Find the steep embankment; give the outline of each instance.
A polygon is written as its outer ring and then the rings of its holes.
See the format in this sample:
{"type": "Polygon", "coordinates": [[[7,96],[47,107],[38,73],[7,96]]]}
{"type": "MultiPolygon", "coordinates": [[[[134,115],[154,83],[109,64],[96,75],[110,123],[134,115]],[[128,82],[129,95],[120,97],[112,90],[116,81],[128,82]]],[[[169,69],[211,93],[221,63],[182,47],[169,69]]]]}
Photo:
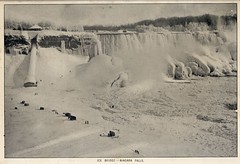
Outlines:
{"type": "MultiPolygon", "coordinates": [[[[80,64],[87,63],[89,57],[83,57],[70,55],[59,52],[56,48],[39,48],[37,53],[36,66],[36,78],[39,87],[48,87],[52,85],[65,88],[69,85],[69,87],[72,80],[71,77],[74,72],[75,67],[80,64]]],[[[6,77],[5,82],[7,86],[18,87],[22,87],[26,78],[28,72],[30,56],[28,55],[11,55],[6,54],[5,57],[5,73],[6,77]]]]}

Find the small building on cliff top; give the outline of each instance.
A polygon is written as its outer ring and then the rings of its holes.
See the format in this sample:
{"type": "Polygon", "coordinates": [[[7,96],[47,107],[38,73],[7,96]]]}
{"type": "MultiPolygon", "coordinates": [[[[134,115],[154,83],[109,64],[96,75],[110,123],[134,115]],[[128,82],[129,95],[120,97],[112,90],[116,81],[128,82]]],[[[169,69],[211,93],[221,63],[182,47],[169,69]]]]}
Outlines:
{"type": "Polygon", "coordinates": [[[38,25],[34,24],[36,25],[34,25],[27,30],[36,31],[41,31],[43,28],[38,25]]]}

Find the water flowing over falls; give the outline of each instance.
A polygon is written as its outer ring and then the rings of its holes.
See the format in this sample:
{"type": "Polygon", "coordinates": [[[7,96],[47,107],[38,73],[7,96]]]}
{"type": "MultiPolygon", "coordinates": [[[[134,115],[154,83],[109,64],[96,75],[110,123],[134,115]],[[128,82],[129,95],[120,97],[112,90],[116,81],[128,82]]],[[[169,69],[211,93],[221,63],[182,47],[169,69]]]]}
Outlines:
{"type": "Polygon", "coordinates": [[[197,32],[193,33],[187,32],[163,33],[137,33],[115,34],[106,34],[98,35],[99,40],[101,41],[103,53],[110,56],[121,58],[125,67],[133,67],[132,64],[143,70],[145,69],[156,70],[151,72],[145,72],[148,74],[152,73],[153,76],[162,73],[167,75],[172,78],[179,79],[186,79],[192,75],[192,74],[202,76],[222,76],[236,70],[236,49],[236,42],[231,42],[227,40],[223,33],[217,32],[197,32]]]}
{"type": "Polygon", "coordinates": [[[112,34],[100,35],[98,36],[102,44],[103,53],[107,54],[108,55],[116,54],[125,52],[126,53],[130,54],[135,52],[136,54],[141,51],[145,48],[151,48],[155,46],[158,46],[159,50],[164,48],[166,49],[173,45],[176,45],[177,42],[181,40],[183,41],[185,40],[189,41],[194,39],[192,35],[190,33],[186,33],[182,34],[181,33],[177,34],[172,34],[152,33],[139,33],[137,34],[116,34],[110,35],[112,34]]]}

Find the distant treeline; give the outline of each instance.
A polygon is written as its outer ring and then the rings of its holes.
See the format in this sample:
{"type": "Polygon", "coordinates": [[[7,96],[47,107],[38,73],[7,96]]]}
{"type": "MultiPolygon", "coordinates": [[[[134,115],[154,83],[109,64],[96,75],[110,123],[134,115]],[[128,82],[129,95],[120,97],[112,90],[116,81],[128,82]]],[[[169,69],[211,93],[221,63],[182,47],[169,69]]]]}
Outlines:
{"type": "MultiPolygon", "coordinates": [[[[142,25],[147,26],[152,25],[156,27],[173,27],[179,25],[183,25],[181,26],[185,27],[190,23],[204,23],[208,25],[210,30],[217,30],[219,22],[222,25],[227,26],[234,22],[237,22],[237,14],[231,15],[219,16],[207,14],[204,15],[198,16],[175,17],[165,18],[160,18],[153,20],[145,20],[138,22],[130,24],[117,26],[106,26],[100,25],[84,26],[84,30],[90,30],[95,31],[102,30],[113,31],[127,29],[136,29],[137,26],[141,26],[142,25]]],[[[59,27],[54,26],[51,22],[40,22],[37,24],[45,29],[49,29],[63,31],[82,31],[83,29],[79,26],[74,26],[74,25],[70,28],[71,27],[57,26],[59,27]]],[[[25,22],[19,22],[15,21],[5,20],[5,29],[21,30],[26,30],[30,28],[33,24],[25,22]]]]}
{"type": "Polygon", "coordinates": [[[225,26],[227,26],[231,24],[232,22],[236,22],[237,20],[237,14],[231,15],[220,16],[220,17],[215,15],[205,14],[206,15],[198,16],[192,16],[180,17],[160,18],[153,20],[144,20],[136,23],[118,26],[103,26],[99,25],[93,26],[84,26],[84,29],[87,30],[111,30],[130,29],[136,29],[137,26],[142,25],[147,26],[152,25],[156,27],[163,27],[163,28],[168,26],[172,27],[177,25],[181,25],[184,27],[190,23],[205,23],[209,26],[211,30],[216,30],[218,25],[218,23],[220,23],[225,26]]]}

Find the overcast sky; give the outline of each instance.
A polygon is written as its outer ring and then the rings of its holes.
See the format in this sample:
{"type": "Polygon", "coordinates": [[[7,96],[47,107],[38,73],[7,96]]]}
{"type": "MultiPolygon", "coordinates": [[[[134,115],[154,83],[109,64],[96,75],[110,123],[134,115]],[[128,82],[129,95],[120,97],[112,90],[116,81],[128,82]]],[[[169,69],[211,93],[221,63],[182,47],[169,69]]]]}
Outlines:
{"type": "Polygon", "coordinates": [[[236,13],[236,4],[180,4],[174,3],[176,4],[129,4],[125,5],[121,4],[115,5],[5,5],[5,18],[13,20],[23,20],[27,22],[36,23],[42,21],[49,21],[58,25],[78,24],[87,25],[92,25],[96,24],[101,25],[119,25],[129,23],[133,23],[141,20],[148,19],[154,19],[162,17],[183,16],[208,14],[212,14],[219,15],[228,14],[232,12],[236,13]]]}

